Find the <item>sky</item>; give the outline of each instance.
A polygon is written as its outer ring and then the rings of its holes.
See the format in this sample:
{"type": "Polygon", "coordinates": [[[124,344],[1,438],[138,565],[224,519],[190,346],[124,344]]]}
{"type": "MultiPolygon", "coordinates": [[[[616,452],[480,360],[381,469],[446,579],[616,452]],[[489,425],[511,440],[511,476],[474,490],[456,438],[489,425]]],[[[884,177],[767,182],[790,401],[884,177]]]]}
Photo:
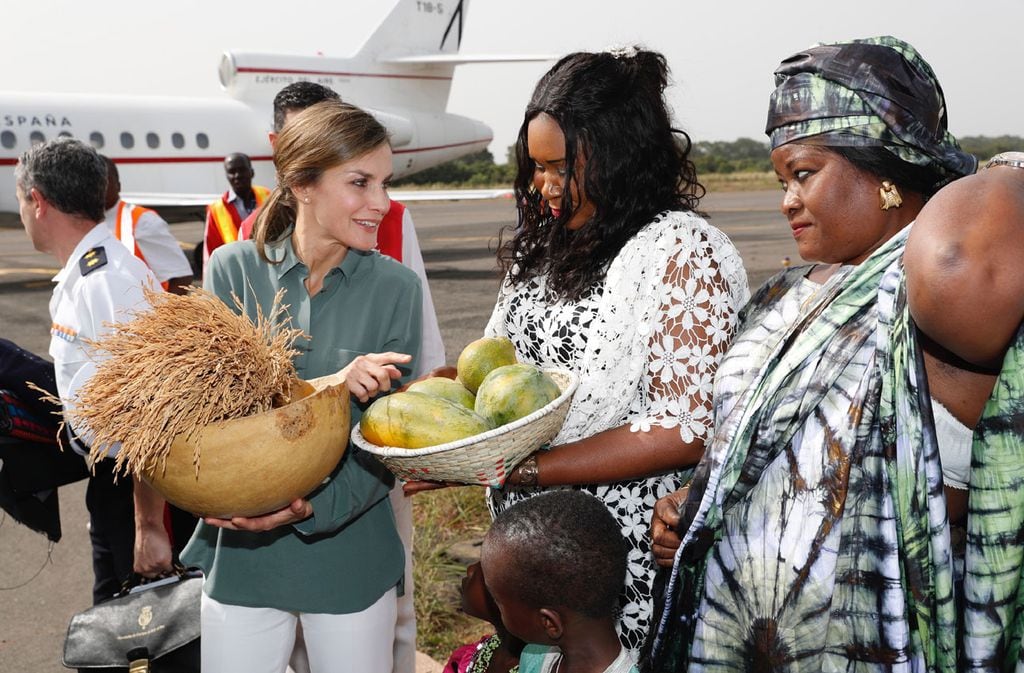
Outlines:
{"type": "MultiPolygon", "coordinates": [[[[667,94],[677,122],[696,140],[762,139],[766,102],[773,87],[772,72],[781,59],[814,43],[891,33],[913,44],[931,64],[945,90],[951,130],[955,135],[1024,135],[1024,0],[860,0],[854,3],[691,0],[472,0],[466,10],[461,52],[473,54],[558,54],[636,44],[665,53],[674,81],[667,94]]],[[[309,0],[228,2],[184,0],[170,2],[36,0],[5,4],[5,35],[0,44],[0,90],[165,95],[224,98],[216,73],[220,54],[229,49],[345,57],[353,53],[393,6],[392,0],[309,0]]],[[[495,131],[491,151],[500,163],[515,137],[533,86],[551,63],[459,65],[453,82],[447,110],[484,121],[495,131]]]]}

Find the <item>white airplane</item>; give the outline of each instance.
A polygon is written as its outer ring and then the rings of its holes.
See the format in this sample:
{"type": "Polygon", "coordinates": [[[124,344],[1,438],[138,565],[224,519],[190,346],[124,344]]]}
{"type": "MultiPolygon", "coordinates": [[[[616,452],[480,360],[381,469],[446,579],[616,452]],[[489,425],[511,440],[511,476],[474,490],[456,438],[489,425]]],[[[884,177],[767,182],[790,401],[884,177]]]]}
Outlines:
{"type": "MultiPolygon", "coordinates": [[[[219,66],[220,83],[229,97],[221,99],[0,92],[0,212],[17,212],[12,169],[21,153],[33,144],[66,134],[87,141],[118,164],[125,200],[151,206],[202,206],[216,199],[227,187],[222,162],[227,153],[248,153],[256,170],[255,184],[274,185],[274,174],[267,135],[270,129],[273,97],[284,85],[301,80],[315,81],[336,90],[344,100],[368,110],[390,130],[394,157],[394,175],[398,178],[486,148],[494,135],[484,122],[445,112],[455,66],[462,63],[548,61],[552,56],[498,55],[470,56],[457,53],[469,1],[399,0],[390,13],[354,55],[347,58],[307,57],[244,52],[225,52],[219,66]]],[[[449,198],[491,197],[508,190],[460,191],[449,198]]],[[[417,193],[405,192],[395,198],[416,199],[417,193]]],[[[423,191],[424,198],[440,198],[423,191]]]]}

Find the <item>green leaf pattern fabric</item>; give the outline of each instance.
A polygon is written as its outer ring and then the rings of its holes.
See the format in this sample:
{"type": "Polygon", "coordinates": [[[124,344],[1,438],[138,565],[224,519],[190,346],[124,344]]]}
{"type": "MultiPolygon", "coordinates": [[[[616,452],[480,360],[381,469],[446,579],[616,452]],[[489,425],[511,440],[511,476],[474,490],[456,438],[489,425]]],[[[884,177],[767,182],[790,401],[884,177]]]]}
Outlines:
{"type": "Polygon", "coordinates": [[[964,610],[960,616],[954,602],[953,569],[940,463],[921,351],[907,307],[901,263],[908,227],[857,267],[845,267],[819,288],[808,290],[804,269],[790,270],[767,282],[744,311],[743,324],[716,381],[715,434],[696,473],[684,516],[688,522],[645,667],[651,671],[1013,671],[1020,657],[1021,601],[1018,595],[1024,539],[1024,415],[1020,338],[1008,356],[999,382],[974,438],[964,610]],[[779,307],[796,313],[786,325],[776,324],[779,307]],[[723,381],[724,371],[743,373],[723,381]]]}

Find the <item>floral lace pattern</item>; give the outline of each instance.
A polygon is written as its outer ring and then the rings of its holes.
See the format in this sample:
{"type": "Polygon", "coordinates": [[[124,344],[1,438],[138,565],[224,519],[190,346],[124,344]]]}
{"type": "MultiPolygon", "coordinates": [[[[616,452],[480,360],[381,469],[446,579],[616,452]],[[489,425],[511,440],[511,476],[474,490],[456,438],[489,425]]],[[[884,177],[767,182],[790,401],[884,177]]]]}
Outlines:
{"type": "MultiPolygon", "coordinates": [[[[654,426],[678,429],[682,440],[687,443],[710,435],[712,386],[715,370],[737,324],[737,312],[750,296],[740,255],[726,236],[695,214],[682,212],[663,213],[628,242],[611,264],[603,282],[573,303],[552,298],[542,276],[516,286],[503,285],[485,334],[507,336],[514,342],[520,360],[543,366],[576,370],[581,379],[563,428],[552,444],[568,443],[625,424],[634,432],[646,432],[654,426]]],[[[625,589],[620,601],[620,638],[635,655],[646,637],[652,613],[651,588],[655,573],[648,528],[649,513],[657,499],[682,485],[678,472],[614,483],[579,487],[603,500],[619,523],[630,548],[625,589]]],[[[494,514],[545,489],[491,491],[490,506],[494,514]]]]}

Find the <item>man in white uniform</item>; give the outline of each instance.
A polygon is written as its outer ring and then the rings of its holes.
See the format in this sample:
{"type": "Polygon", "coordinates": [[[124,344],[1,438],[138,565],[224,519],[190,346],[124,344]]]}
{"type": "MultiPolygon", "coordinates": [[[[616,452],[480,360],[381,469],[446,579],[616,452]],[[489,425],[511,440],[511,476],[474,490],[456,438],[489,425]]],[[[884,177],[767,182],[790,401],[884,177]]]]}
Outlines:
{"type": "Polygon", "coordinates": [[[118,169],[114,161],[104,156],[107,168],[107,185],[105,199],[105,223],[112,234],[123,243],[128,250],[148,266],[164,289],[172,293],[183,294],[193,279],[192,269],[178,242],[170,232],[167,222],[155,211],[123,201],[120,197],[121,186],[118,169]]]}
{"type": "MultiPolygon", "coordinates": [[[[21,156],[15,170],[16,190],[22,223],[35,248],[56,258],[64,266],[53,279],[56,283],[50,303],[51,327],[50,354],[54,361],[57,389],[66,404],[96,371],[96,356],[85,346],[85,340],[100,338],[111,329],[107,324],[127,319],[133,310],[144,309],[143,285],[157,286],[151,271],[112,236],[103,223],[106,167],[102,158],[90,147],[72,138],[60,138],[31,148],[21,156]]],[[[156,576],[171,569],[171,548],[163,523],[164,499],[148,486],[123,475],[114,484],[111,456],[96,463],[87,490],[94,572],[93,603],[111,598],[132,570],[146,576],[156,576]]],[[[87,428],[73,426],[70,433],[81,438],[73,448],[85,455],[90,436],[87,428]]]]}

